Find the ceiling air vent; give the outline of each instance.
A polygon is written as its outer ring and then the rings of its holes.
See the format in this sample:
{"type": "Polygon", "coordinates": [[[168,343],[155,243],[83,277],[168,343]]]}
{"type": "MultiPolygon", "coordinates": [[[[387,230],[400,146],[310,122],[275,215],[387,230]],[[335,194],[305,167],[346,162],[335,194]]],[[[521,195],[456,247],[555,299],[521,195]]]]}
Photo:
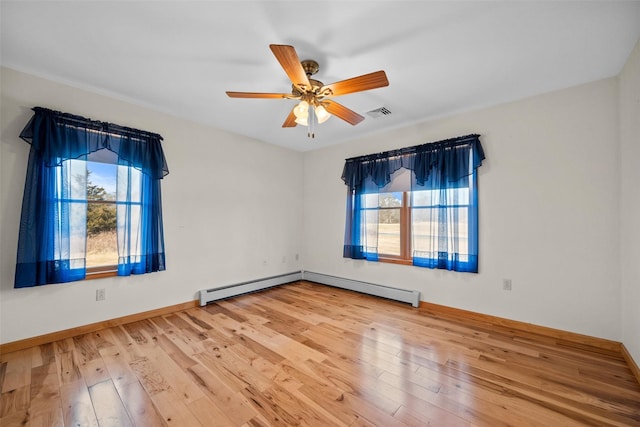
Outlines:
{"type": "Polygon", "coordinates": [[[391,111],[386,107],[381,107],[376,109],[375,109],[368,112],[366,114],[373,118],[378,118],[391,115],[391,111]]]}

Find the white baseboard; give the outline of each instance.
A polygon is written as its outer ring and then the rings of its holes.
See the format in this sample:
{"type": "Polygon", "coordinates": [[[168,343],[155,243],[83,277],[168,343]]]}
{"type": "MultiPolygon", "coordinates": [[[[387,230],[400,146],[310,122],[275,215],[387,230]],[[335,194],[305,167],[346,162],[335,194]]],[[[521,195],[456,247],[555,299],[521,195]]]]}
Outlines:
{"type": "Polygon", "coordinates": [[[284,284],[297,281],[302,279],[302,272],[299,271],[286,274],[229,285],[222,287],[203,290],[199,290],[199,301],[201,307],[212,301],[219,300],[257,291],[284,284]]]}
{"type": "Polygon", "coordinates": [[[303,279],[318,283],[368,294],[403,302],[409,303],[414,307],[418,307],[420,302],[420,292],[408,290],[348,279],[322,274],[307,271],[303,271],[303,279]]]}
{"type": "Polygon", "coordinates": [[[408,303],[417,308],[420,302],[420,293],[417,291],[413,291],[365,282],[342,278],[313,272],[303,271],[299,271],[276,276],[270,277],[209,289],[199,291],[199,302],[201,307],[210,302],[233,297],[301,280],[306,280],[317,283],[349,290],[403,302],[408,303]]]}

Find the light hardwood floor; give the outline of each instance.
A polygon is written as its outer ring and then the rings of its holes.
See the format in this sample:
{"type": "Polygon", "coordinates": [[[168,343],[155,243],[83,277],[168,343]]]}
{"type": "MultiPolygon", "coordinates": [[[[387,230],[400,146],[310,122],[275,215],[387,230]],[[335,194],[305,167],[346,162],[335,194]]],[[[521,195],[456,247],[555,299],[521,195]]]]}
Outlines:
{"type": "Polygon", "coordinates": [[[307,282],[299,282],[208,305],[0,355],[1,426],[265,426],[405,426],[640,426],[640,386],[619,354],[468,319],[430,315],[424,309],[307,282]]]}

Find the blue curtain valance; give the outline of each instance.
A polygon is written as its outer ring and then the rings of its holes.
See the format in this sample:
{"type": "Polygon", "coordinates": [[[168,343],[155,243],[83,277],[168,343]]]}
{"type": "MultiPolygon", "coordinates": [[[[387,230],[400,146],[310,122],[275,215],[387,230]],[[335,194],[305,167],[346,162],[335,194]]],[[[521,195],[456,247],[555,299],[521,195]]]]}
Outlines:
{"type": "Polygon", "coordinates": [[[64,160],[77,158],[105,148],[117,154],[120,164],[126,164],[140,170],[154,179],[161,179],[169,173],[168,167],[161,145],[162,137],[158,134],[121,126],[115,124],[93,120],[79,116],[52,110],[41,107],[33,107],[34,115],[20,134],[20,138],[29,143],[47,167],[60,165],[64,160]]]}
{"type": "Polygon", "coordinates": [[[391,175],[402,167],[414,171],[416,181],[419,185],[423,185],[433,178],[432,173],[439,174],[438,178],[450,182],[458,181],[480,166],[485,156],[477,133],[470,135],[379,153],[346,159],[341,178],[352,191],[363,186],[368,177],[380,188],[388,184],[391,180],[391,175]],[[474,163],[471,169],[469,163],[471,157],[474,163]],[[473,156],[469,156],[469,150],[473,150],[473,156]]]}

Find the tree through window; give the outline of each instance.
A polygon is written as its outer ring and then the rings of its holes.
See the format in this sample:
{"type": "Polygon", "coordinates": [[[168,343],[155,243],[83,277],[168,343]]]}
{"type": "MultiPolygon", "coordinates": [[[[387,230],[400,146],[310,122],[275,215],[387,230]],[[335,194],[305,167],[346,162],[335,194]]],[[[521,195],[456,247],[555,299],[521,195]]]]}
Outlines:
{"type": "Polygon", "coordinates": [[[90,271],[101,270],[116,270],[118,261],[116,222],[117,213],[116,204],[116,187],[117,165],[94,162],[87,162],[87,171],[86,175],[87,185],[87,202],[86,225],[87,232],[86,251],[86,266],[90,271]]]}

